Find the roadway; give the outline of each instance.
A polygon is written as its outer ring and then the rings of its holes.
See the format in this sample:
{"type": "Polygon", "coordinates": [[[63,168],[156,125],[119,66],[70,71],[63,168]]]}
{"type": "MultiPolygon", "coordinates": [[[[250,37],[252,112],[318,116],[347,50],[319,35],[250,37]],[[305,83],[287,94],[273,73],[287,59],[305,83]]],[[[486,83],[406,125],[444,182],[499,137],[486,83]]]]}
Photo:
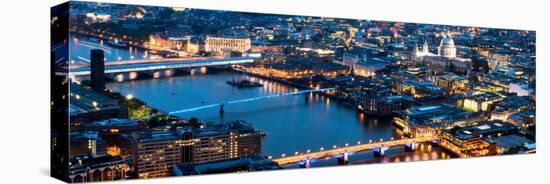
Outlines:
{"type": "Polygon", "coordinates": [[[291,156],[287,156],[273,159],[271,160],[281,165],[296,163],[308,159],[329,157],[342,154],[348,152],[355,152],[369,150],[377,148],[386,147],[391,147],[413,143],[418,143],[436,140],[440,138],[433,136],[426,136],[424,137],[408,138],[392,140],[375,142],[368,143],[341,147],[314,152],[305,153],[291,156]]]}
{"type": "MultiPolygon", "coordinates": [[[[199,58],[195,59],[183,58],[174,58],[152,59],[137,60],[119,61],[109,64],[112,62],[107,62],[105,68],[105,73],[117,73],[132,72],[147,71],[162,70],[183,68],[198,67],[206,66],[227,65],[250,63],[252,63],[254,59],[253,57],[232,57],[230,58],[199,58]]],[[[90,70],[89,66],[80,66],[78,67],[73,67],[69,68],[69,75],[73,76],[90,75],[90,70]]]]}

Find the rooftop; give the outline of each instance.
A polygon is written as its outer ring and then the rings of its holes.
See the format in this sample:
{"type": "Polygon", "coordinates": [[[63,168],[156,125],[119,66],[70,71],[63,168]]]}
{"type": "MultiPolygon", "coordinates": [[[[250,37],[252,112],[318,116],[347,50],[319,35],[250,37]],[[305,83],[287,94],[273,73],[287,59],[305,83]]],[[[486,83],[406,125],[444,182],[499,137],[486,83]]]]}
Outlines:
{"type": "Polygon", "coordinates": [[[474,114],[472,113],[452,105],[443,103],[443,104],[420,106],[411,108],[401,111],[397,111],[396,113],[411,123],[421,125],[426,125],[439,126],[440,123],[448,122],[457,120],[461,120],[470,118],[474,114]]]}
{"type": "Polygon", "coordinates": [[[103,110],[120,109],[118,102],[106,96],[76,84],[72,84],[70,87],[70,91],[69,93],[70,97],[69,104],[70,102],[69,112],[71,116],[86,113],[94,112],[103,110]]]}
{"type": "Polygon", "coordinates": [[[505,136],[501,136],[493,139],[492,141],[493,141],[500,147],[509,148],[522,147],[526,147],[531,144],[535,143],[535,141],[528,139],[525,137],[517,135],[507,135],[505,136]]]}
{"type": "MultiPolygon", "coordinates": [[[[218,124],[208,124],[200,128],[177,128],[176,130],[166,129],[147,131],[137,133],[136,135],[139,139],[138,142],[149,142],[170,140],[174,140],[182,137],[183,133],[191,133],[195,137],[204,137],[221,135],[225,135],[232,131],[238,131],[236,132],[247,131],[255,131],[251,124],[247,123],[243,121],[234,121],[218,124]]],[[[129,135],[125,135],[128,137],[129,135]]]]}
{"type": "Polygon", "coordinates": [[[178,165],[172,168],[172,174],[176,176],[191,175],[205,174],[212,173],[231,172],[246,171],[269,170],[279,169],[280,167],[275,163],[270,160],[266,159],[262,157],[242,157],[240,158],[231,159],[209,162],[200,164],[186,165],[178,165]]]}
{"type": "Polygon", "coordinates": [[[509,110],[522,109],[532,105],[534,105],[534,101],[528,96],[519,96],[513,95],[505,98],[496,104],[495,109],[497,111],[505,111],[509,110]]]}
{"type": "Polygon", "coordinates": [[[451,134],[455,137],[459,139],[465,140],[473,138],[481,138],[487,136],[498,136],[506,134],[518,129],[519,128],[507,122],[493,121],[488,121],[486,122],[482,122],[475,125],[459,128],[455,128],[447,130],[446,131],[451,134]]]}
{"type": "Polygon", "coordinates": [[[478,101],[480,101],[497,100],[502,98],[503,97],[495,93],[489,92],[484,92],[486,93],[477,94],[466,98],[472,99],[478,101]]]}
{"type": "Polygon", "coordinates": [[[451,74],[446,74],[448,75],[442,75],[437,77],[440,79],[449,80],[449,81],[453,80],[451,81],[468,80],[465,77],[457,75],[451,74]]]}
{"type": "Polygon", "coordinates": [[[69,137],[70,135],[70,141],[88,140],[92,139],[92,140],[101,138],[100,137],[98,131],[71,131],[69,137]]]}

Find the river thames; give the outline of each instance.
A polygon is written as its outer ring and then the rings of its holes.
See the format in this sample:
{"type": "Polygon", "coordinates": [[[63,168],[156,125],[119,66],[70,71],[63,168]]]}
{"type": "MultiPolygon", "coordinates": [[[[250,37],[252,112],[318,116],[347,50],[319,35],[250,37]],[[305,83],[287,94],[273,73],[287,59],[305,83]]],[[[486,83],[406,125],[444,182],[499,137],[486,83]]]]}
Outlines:
{"type": "MultiPolygon", "coordinates": [[[[392,127],[390,118],[380,118],[368,116],[360,112],[356,108],[316,93],[304,93],[306,94],[293,95],[234,104],[226,105],[224,109],[225,113],[221,116],[217,107],[181,113],[176,115],[188,119],[194,116],[203,122],[220,123],[235,120],[243,120],[252,124],[256,130],[260,130],[266,133],[262,146],[262,154],[268,156],[279,157],[283,154],[290,155],[296,152],[316,151],[322,148],[330,148],[335,145],[340,146],[373,140],[401,137],[401,134],[392,127]]],[[[144,101],[150,106],[165,112],[170,112],[229,101],[300,91],[295,87],[281,83],[249,76],[245,74],[233,72],[210,72],[206,67],[194,69],[189,75],[140,80],[125,80],[109,83],[107,87],[124,95],[132,95],[144,101]],[[250,88],[239,88],[226,84],[226,80],[234,80],[247,79],[262,83],[264,87],[250,88]]],[[[77,54],[70,56],[74,61],[85,63],[89,56],[89,50],[93,48],[101,48],[109,51],[106,55],[106,61],[122,60],[144,57],[144,51],[131,48],[125,49],[111,47],[103,42],[84,38],[70,40],[71,49],[77,54]]],[[[360,153],[350,156],[350,164],[363,163],[390,162],[421,160],[427,160],[450,157],[442,149],[427,147],[415,152],[403,152],[403,148],[393,148],[387,151],[393,156],[382,158],[372,158],[372,154],[360,153]]],[[[311,166],[334,165],[333,159],[318,161],[311,166]]]]}
{"type": "MultiPolygon", "coordinates": [[[[263,131],[267,134],[263,142],[263,148],[262,152],[266,155],[280,155],[284,153],[304,152],[308,149],[317,150],[323,147],[328,148],[334,145],[341,145],[355,143],[359,141],[365,142],[371,139],[388,139],[393,136],[397,136],[392,127],[390,119],[381,119],[368,117],[360,113],[355,109],[319,94],[313,93],[294,95],[226,105],[224,109],[225,113],[221,116],[217,107],[182,113],[176,115],[185,118],[197,117],[201,121],[217,123],[234,120],[244,120],[252,124],[255,128],[263,131]],[[307,95],[310,100],[305,100],[307,95]]],[[[124,95],[131,94],[144,101],[149,105],[165,112],[169,112],[223,102],[297,91],[298,89],[288,85],[247,76],[243,74],[228,72],[209,74],[202,74],[194,71],[195,75],[145,80],[139,80],[109,84],[109,88],[124,95]],[[226,84],[227,80],[233,80],[246,78],[262,83],[264,87],[252,88],[239,88],[226,84]]]]}

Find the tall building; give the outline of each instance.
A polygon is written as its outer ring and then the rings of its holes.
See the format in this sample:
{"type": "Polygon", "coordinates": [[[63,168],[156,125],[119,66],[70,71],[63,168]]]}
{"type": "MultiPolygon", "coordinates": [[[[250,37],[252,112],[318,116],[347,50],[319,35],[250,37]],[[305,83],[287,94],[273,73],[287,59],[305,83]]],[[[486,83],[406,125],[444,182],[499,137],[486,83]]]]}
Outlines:
{"type": "Polygon", "coordinates": [[[99,92],[103,92],[105,89],[105,84],[104,73],[105,69],[104,62],[104,55],[103,50],[99,49],[93,49],[90,56],[91,60],[90,66],[91,72],[90,78],[91,80],[91,86],[94,91],[99,92]]]}
{"type": "Polygon", "coordinates": [[[148,132],[144,132],[132,135],[133,149],[134,166],[139,178],[150,178],[168,176],[172,167],[178,165],[199,164],[247,156],[258,156],[261,152],[261,139],[262,133],[253,129],[250,124],[240,121],[225,124],[213,125],[201,128],[184,128],[173,130],[167,130],[148,132]]]}

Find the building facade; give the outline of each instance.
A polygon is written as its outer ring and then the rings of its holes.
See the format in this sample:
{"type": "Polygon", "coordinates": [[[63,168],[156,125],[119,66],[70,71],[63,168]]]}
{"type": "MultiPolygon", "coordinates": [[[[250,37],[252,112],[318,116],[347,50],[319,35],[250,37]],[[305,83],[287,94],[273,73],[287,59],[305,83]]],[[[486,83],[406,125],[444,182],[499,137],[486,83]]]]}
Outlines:
{"type": "Polygon", "coordinates": [[[104,73],[105,69],[104,62],[104,55],[103,50],[99,49],[93,49],[92,51],[91,49],[90,62],[90,72],[91,70],[90,76],[91,86],[94,91],[99,92],[99,93],[104,92],[105,88],[105,84],[104,73]]]}
{"type": "Polygon", "coordinates": [[[413,60],[427,65],[432,67],[434,70],[439,72],[448,71],[468,73],[472,70],[472,63],[471,59],[457,57],[456,47],[453,40],[451,36],[444,36],[440,43],[437,54],[431,53],[429,51],[429,45],[426,40],[421,51],[419,49],[416,45],[413,55],[413,60]]]}
{"type": "Polygon", "coordinates": [[[204,48],[206,52],[216,52],[220,53],[229,52],[239,52],[244,53],[251,49],[251,40],[248,38],[233,38],[213,37],[207,37],[205,41],[205,45],[204,48]]]}
{"type": "Polygon", "coordinates": [[[393,120],[394,125],[403,130],[404,133],[415,137],[420,136],[434,136],[440,134],[441,130],[451,128],[457,126],[467,126],[479,121],[479,115],[475,114],[452,105],[443,103],[434,105],[419,106],[396,112],[396,115],[393,120]]]}
{"type": "Polygon", "coordinates": [[[150,178],[161,177],[170,175],[170,170],[174,165],[198,164],[228,159],[237,158],[243,156],[258,156],[261,152],[261,139],[262,133],[253,129],[250,124],[241,121],[231,122],[231,123],[192,129],[186,128],[174,130],[166,130],[154,132],[144,132],[132,135],[133,143],[133,153],[135,168],[139,178],[150,178]]]}
{"type": "Polygon", "coordinates": [[[88,182],[108,181],[117,180],[121,180],[127,178],[127,173],[131,170],[128,164],[129,160],[128,159],[124,159],[118,156],[107,156],[89,157],[76,157],[70,160],[69,181],[73,183],[88,182]]]}
{"type": "Polygon", "coordinates": [[[491,138],[497,138],[501,136],[509,135],[518,133],[518,127],[506,122],[496,121],[489,121],[487,122],[481,122],[474,125],[449,129],[442,131],[441,145],[445,148],[457,154],[462,157],[482,156],[491,155],[495,155],[500,152],[499,147],[487,140],[491,138]]]}

